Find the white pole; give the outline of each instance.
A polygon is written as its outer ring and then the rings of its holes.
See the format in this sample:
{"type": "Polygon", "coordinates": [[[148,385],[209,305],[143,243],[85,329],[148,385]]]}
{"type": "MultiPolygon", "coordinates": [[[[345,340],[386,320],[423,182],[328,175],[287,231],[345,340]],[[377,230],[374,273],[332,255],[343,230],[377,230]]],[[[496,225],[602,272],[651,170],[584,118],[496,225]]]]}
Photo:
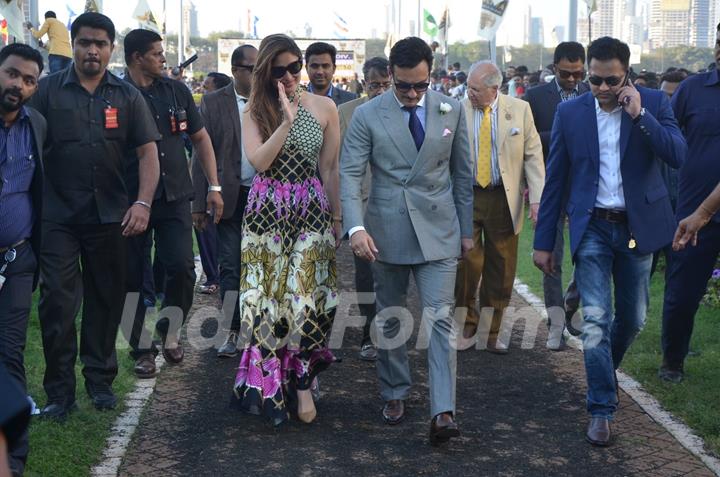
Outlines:
{"type": "Polygon", "coordinates": [[[180,0],[180,26],[178,34],[178,64],[181,64],[184,60],[184,44],[183,31],[184,29],[183,0],[180,0]]]}

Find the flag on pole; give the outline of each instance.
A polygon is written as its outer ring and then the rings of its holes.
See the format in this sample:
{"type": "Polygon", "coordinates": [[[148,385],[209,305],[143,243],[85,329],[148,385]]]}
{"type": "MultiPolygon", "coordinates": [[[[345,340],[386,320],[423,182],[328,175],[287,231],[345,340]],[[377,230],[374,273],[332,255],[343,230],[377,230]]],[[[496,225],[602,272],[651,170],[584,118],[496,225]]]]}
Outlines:
{"type": "Polygon", "coordinates": [[[488,41],[492,41],[502,21],[503,16],[508,6],[509,0],[483,0],[480,22],[478,30],[478,36],[488,41]]]}
{"type": "Polygon", "coordinates": [[[333,12],[335,18],[334,23],[335,29],[334,33],[337,38],[342,39],[346,39],[349,31],[348,24],[343,17],[338,14],[337,12],[333,12]]]}
{"type": "Polygon", "coordinates": [[[395,36],[394,33],[388,33],[386,44],[384,48],[384,52],[385,56],[389,58],[391,50],[394,45],[397,41],[395,36]]]}
{"type": "Polygon", "coordinates": [[[427,9],[422,9],[424,10],[423,19],[423,29],[426,34],[433,38],[438,34],[438,26],[436,21],[434,17],[427,9]]]}
{"type": "Polygon", "coordinates": [[[596,11],[597,11],[597,0],[585,0],[588,8],[588,16],[596,11]]]}
{"type": "Polygon", "coordinates": [[[259,17],[255,16],[254,15],[253,22],[253,37],[257,39],[258,37],[257,28],[257,24],[259,21],[259,17]]]}
{"type": "Polygon", "coordinates": [[[133,13],[133,18],[137,20],[140,28],[153,31],[157,33],[161,33],[161,28],[147,1],[148,0],[139,0],[137,5],[133,13]]]}
{"type": "Polygon", "coordinates": [[[101,11],[101,5],[99,5],[100,1],[98,0],[86,0],[85,7],[85,12],[96,12],[100,13],[101,11]]]}
{"type": "Polygon", "coordinates": [[[448,32],[451,25],[450,21],[449,8],[447,5],[444,10],[439,25],[438,23],[439,41],[442,49],[441,54],[447,54],[448,48],[448,32]]]}

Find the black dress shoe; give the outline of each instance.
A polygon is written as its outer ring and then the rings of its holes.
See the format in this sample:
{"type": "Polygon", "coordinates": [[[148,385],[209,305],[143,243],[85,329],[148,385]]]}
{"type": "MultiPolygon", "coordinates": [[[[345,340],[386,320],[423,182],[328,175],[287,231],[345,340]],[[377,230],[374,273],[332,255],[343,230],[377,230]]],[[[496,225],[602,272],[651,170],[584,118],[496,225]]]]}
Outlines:
{"type": "Polygon", "coordinates": [[[166,361],[172,364],[178,364],[183,360],[184,356],[184,351],[181,343],[179,341],[175,344],[172,344],[168,346],[163,346],[162,351],[163,356],[166,361]]]}
{"type": "Polygon", "coordinates": [[[665,361],[664,360],[658,372],[658,377],[663,381],[674,384],[680,384],[684,378],[684,368],[683,364],[671,364],[665,361]]]}
{"type": "Polygon", "coordinates": [[[405,407],[403,400],[390,400],[385,403],[383,408],[382,413],[384,419],[386,423],[390,425],[394,425],[398,424],[402,421],[404,417],[405,407]]]}
{"type": "Polygon", "coordinates": [[[67,419],[69,414],[77,410],[77,405],[74,400],[68,404],[64,402],[50,402],[44,407],[41,409],[39,417],[42,419],[49,419],[61,422],[67,419]]]}
{"type": "Polygon", "coordinates": [[[143,379],[152,378],[156,376],[157,372],[155,361],[155,357],[153,353],[147,353],[140,356],[136,361],[133,370],[137,377],[143,379]]]}
{"type": "Polygon", "coordinates": [[[459,429],[452,417],[451,413],[442,413],[435,416],[431,421],[429,437],[430,443],[434,445],[440,444],[448,441],[452,438],[459,437],[460,433],[459,429]]]}
{"type": "Polygon", "coordinates": [[[110,387],[106,385],[98,385],[85,382],[86,390],[95,408],[101,411],[114,409],[117,403],[117,399],[110,387]]]}
{"type": "Polygon", "coordinates": [[[592,417],[589,424],[586,435],[586,440],[591,444],[596,446],[605,447],[609,445],[610,443],[611,434],[609,420],[602,417],[592,417]]]}

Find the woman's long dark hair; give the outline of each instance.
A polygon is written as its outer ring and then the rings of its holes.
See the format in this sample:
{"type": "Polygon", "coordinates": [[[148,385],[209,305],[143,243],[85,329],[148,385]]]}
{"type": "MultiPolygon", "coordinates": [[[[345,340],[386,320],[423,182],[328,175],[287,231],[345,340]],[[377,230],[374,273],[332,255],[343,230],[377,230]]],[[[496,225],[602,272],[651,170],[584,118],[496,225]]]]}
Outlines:
{"type": "Polygon", "coordinates": [[[301,50],[291,38],[283,34],[274,34],[266,37],[261,42],[255,67],[253,71],[253,85],[250,97],[250,114],[258,125],[263,141],[267,140],[280,125],[282,121],[282,112],[278,97],[277,80],[270,75],[273,62],[277,56],[285,52],[296,55],[299,61],[302,57],[301,50]]]}

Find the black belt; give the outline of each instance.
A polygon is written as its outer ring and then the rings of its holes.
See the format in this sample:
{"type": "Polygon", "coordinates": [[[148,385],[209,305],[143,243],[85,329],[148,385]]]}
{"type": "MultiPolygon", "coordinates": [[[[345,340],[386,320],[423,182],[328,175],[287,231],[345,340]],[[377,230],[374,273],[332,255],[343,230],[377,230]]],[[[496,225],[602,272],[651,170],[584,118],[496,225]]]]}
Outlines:
{"type": "Polygon", "coordinates": [[[613,223],[627,223],[627,212],[620,210],[607,209],[595,207],[592,213],[592,217],[597,218],[613,223]]]}
{"type": "Polygon", "coordinates": [[[0,247],[0,254],[12,249],[16,248],[22,245],[26,242],[26,239],[22,239],[24,240],[21,240],[16,243],[6,247],[0,247]]]}
{"type": "Polygon", "coordinates": [[[501,181],[500,183],[496,185],[488,184],[488,186],[484,187],[480,186],[476,183],[474,184],[474,188],[483,191],[493,191],[499,189],[504,189],[504,185],[501,181]]]}

